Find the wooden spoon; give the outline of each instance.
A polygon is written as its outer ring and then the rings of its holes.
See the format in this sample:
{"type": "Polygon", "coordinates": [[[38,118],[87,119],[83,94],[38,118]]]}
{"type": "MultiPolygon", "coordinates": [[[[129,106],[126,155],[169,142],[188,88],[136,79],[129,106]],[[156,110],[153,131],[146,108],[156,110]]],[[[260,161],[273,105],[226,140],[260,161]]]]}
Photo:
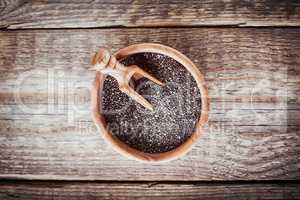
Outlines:
{"type": "Polygon", "coordinates": [[[102,47],[95,55],[92,61],[92,63],[93,67],[90,69],[98,71],[103,74],[112,76],[113,77],[118,81],[119,89],[130,97],[142,105],[146,108],[152,111],[153,111],[153,106],[143,97],[139,94],[132,88],[128,85],[133,75],[136,75],[140,77],[144,77],[164,87],[164,83],[163,83],[136,65],[125,66],[119,62],[117,60],[107,49],[103,48],[102,47]]]}

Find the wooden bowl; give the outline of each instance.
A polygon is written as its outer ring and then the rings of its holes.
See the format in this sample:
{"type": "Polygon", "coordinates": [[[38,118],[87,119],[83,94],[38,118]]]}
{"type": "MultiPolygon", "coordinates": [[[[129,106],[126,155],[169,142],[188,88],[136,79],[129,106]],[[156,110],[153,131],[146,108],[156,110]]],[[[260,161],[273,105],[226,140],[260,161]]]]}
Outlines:
{"type": "Polygon", "coordinates": [[[198,69],[193,62],[184,55],[178,51],[170,47],[159,44],[149,43],[143,43],[139,44],[133,45],[127,47],[120,50],[114,54],[118,61],[129,56],[133,54],[149,52],[150,53],[157,53],[165,55],[170,57],[174,59],[184,66],[191,74],[195,80],[200,91],[201,95],[201,115],[199,120],[196,125],[195,131],[186,141],[176,148],[170,151],[161,153],[146,153],[133,148],[124,143],[111,133],[108,129],[104,118],[101,114],[101,102],[103,87],[105,76],[99,73],[96,74],[94,86],[91,94],[93,119],[98,129],[107,143],[109,143],[116,151],[125,156],[136,160],[148,162],[163,161],[171,160],[179,157],[183,155],[190,150],[193,145],[197,140],[203,131],[203,127],[208,120],[209,102],[208,93],[206,85],[204,79],[204,77],[198,69]]]}

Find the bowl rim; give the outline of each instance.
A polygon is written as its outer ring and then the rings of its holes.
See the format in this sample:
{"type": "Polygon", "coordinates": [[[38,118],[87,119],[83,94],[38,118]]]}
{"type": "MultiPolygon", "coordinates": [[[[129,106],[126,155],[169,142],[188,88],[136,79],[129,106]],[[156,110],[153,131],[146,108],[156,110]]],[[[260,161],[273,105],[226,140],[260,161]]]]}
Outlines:
{"type": "Polygon", "coordinates": [[[103,87],[105,76],[97,71],[91,93],[91,105],[93,121],[106,142],[112,146],[114,150],[115,150],[125,157],[144,162],[156,162],[167,161],[179,158],[188,152],[197,141],[203,132],[203,126],[208,122],[209,100],[208,90],[203,75],[193,62],[182,53],[171,47],[155,43],[141,43],[128,46],[119,50],[114,55],[118,60],[122,59],[130,55],[140,53],[159,53],[170,57],[184,66],[192,75],[196,82],[201,94],[201,114],[194,131],[188,139],[180,145],[174,149],[166,152],[158,153],[148,153],[140,151],[131,147],[120,140],[115,136],[106,128],[107,126],[105,119],[101,114],[101,102],[103,87]]]}

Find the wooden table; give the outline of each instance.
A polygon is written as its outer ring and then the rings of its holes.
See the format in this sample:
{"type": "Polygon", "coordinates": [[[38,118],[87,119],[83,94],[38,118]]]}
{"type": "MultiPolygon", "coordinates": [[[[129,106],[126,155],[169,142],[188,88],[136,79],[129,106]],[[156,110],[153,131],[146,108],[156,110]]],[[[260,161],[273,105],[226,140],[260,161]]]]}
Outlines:
{"type": "Polygon", "coordinates": [[[289,198],[300,199],[300,150],[300,1],[275,1],[271,0],[237,1],[184,1],[164,2],[152,1],[80,1],[41,1],[1,0],[0,5],[0,119],[0,199],[122,199],[143,197],[147,198],[170,199],[176,198],[183,199],[203,198],[208,199],[285,199],[289,198]],[[202,137],[188,154],[180,159],[160,164],[145,164],[126,159],[114,151],[103,140],[92,121],[90,111],[90,91],[95,74],[87,69],[93,54],[101,46],[108,46],[114,51],[132,44],[143,42],[152,42],[164,44],[177,49],[193,60],[205,76],[211,98],[211,109],[209,122],[202,137]]]}

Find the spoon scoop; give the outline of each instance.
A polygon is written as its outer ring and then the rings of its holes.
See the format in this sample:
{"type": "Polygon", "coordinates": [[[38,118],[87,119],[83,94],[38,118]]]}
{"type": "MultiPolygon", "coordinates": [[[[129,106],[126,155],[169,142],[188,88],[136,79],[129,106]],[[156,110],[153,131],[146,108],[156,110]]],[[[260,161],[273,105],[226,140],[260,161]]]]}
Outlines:
{"type": "Polygon", "coordinates": [[[139,94],[131,87],[130,87],[129,83],[133,75],[137,75],[140,77],[144,77],[150,80],[159,85],[163,86],[166,85],[136,65],[125,66],[119,62],[117,60],[106,48],[101,48],[95,55],[92,61],[92,68],[89,70],[95,70],[103,74],[111,76],[117,80],[119,87],[120,91],[126,94],[149,110],[153,111],[153,107],[144,97],[139,94]]]}

